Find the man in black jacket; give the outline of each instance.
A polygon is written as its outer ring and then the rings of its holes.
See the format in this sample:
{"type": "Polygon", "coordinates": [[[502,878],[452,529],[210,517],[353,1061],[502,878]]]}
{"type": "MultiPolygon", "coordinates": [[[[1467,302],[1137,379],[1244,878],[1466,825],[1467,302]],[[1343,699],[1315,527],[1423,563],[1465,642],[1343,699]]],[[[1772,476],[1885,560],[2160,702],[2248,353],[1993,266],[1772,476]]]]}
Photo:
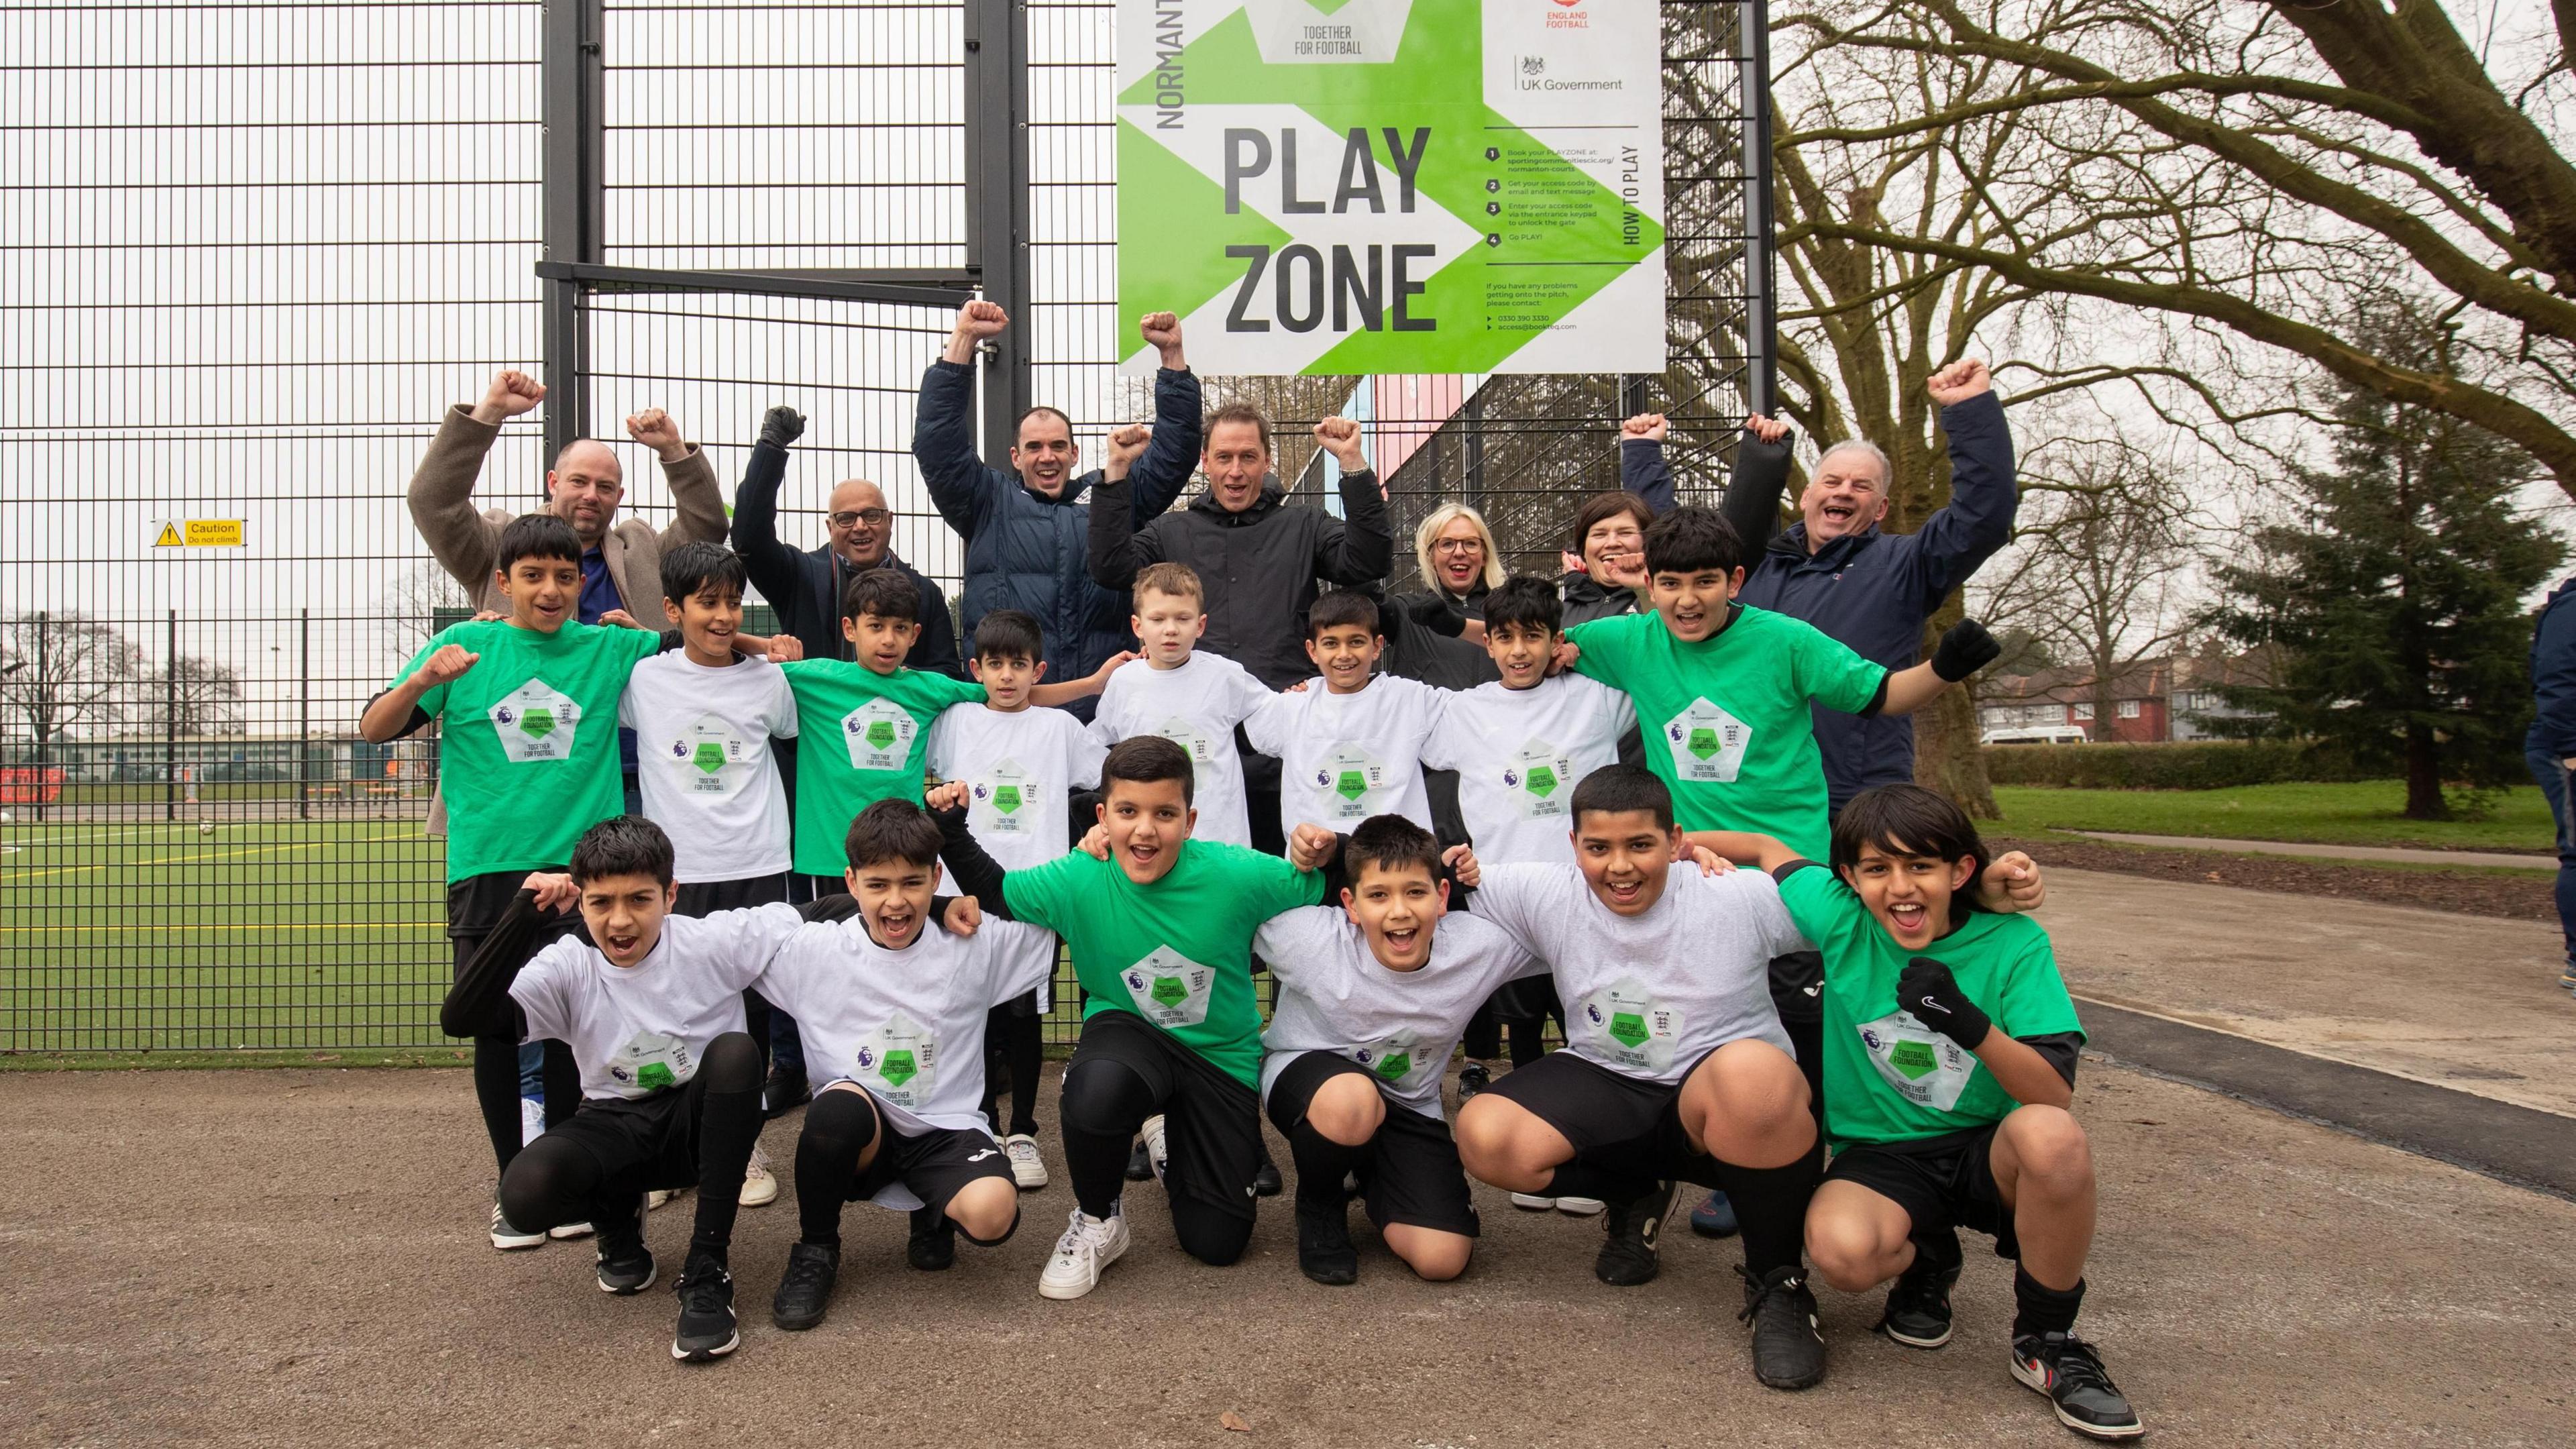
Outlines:
{"type": "MultiPolygon", "coordinates": [[[[1233,660],[1274,690],[1307,678],[1313,670],[1304,650],[1306,616],[1323,583],[1356,587],[1384,580],[1392,565],[1394,542],[1385,496],[1363,450],[1357,423],[1329,416],[1313,428],[1317,442],[1339,462],[1342,518],[1318,508],[1289,508],[1272,468],[1269,421],[1258,409],[1235,404],[1214,412],[1205,428],[1201,464],[1209,486],[1187,506],[1136,530],[1131,523],[1130,486],[1120,466],[1092,490],[1087,560],[1092,578],[1103,589],[1128,590],[1140,569],[1166,560],[1191,566],[1205,588],[1207,625],[1198,646],[1233,660]]],[[[1278,762],[1250,751],[1238,733],[1255,844],[1274,853],[1282,848],[1277,825],[1278,762]]],[[[1111,436],[1112,457],[1140,449],[1151,430],[1135,424],[1111,436]]]]}
{"type": "Polygon", "coordinates": [[[872,568],[891,567],[911,578],[921,593],[920,634],[904,660],[908,667],[963,678],[954,622],[940,587],[891,553],[892,514],[878,485],[860,478],[837,483],[827,505],[827,543],[800,553],[777,537],[777,498],[785,476],[789,446],[800,436],[807,420],[787,406],[770,408],[736,496],[730,542],[743,557],[750,581],[777,613],[781,630],[800,639],[807,659],[849,659],[851,649],[840,628],[840,599],[847,580],[872,568]]]}

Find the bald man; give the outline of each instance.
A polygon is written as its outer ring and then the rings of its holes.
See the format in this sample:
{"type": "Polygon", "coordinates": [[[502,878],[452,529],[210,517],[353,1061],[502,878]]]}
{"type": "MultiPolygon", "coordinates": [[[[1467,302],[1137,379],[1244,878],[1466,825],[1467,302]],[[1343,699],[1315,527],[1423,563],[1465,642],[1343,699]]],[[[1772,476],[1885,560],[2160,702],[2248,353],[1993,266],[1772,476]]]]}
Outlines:
{"type": "Polygon", "coordinates": [[[801,436],[806,420],[788,406],[770,408],[735,498],[731,545],[744,558],[750,581],[778,615],[780,628],[803,642],[806,659],[848,659],[851,649],[840,628],[840,600],[846,580],[870,569],[888,566],[910,577],[921,594],[920,632],[905,661],[909,667],[964,678],[954,622],[940,587],[891,552],[892,516],[882,489],[866,479],[846,479],[834,485],[826,505],[826,542],[803,553],[781,542],[777,530],[778,498],[785,476],[790,446],[801,436]]]}

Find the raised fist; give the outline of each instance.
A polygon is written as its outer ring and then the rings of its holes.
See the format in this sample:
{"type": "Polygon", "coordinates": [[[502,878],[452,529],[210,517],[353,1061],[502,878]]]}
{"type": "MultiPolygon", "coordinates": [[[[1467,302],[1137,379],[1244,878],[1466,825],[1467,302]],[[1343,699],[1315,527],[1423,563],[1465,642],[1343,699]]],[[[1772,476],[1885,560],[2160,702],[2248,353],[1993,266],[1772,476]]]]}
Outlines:
{"type": "Polygon", "coordinates": [[[1287,842],[1287,858],[1296,869],[1307,871],[1319,870],[1332,859],[1338,848],[1338,839],[1332,831],[1310,823],[1300,823],[1291,833],[1287,842]]]}
{"type": "Polygon", "coordinates": [[[1460,844],[1451,846],[1444,850],[1441,858],[1458,884],[1471,890],[1481,887],[1481,871],[1480,864],[1469,845],[1460,844]]]}
{"type": "Polygon", "coordinates": [[[1767,444],[1776,444],[1787,438],[1791,432],[1790,424],[1759,414],[1752,414],[1746,419],[1744,430],[1753,434],[1758,440],[1767,444]]]}
{"type": "Polygon", "coordinates": [[[1345,472],[1363,471],[1368,467],[1362,447],[1360,426],[1354,421],[1336,415],[1320,420],[1313,428],[1313,434],[1320,446],[1333,455],[1345,472]]]}
{"type": "Polygon", "coordinates": [[[527,374],[512,370],[504,370],[495,376],[473,414],[480,421],[496,423],[532,411],[546,397],[546,388],[527,374]]]}
{"type": "Polygon", "coordinates": [[[806,417],[783,403],[768,409],[764,416],[760,433],[760,441],[784,448],[792,444],[801,437],[807,422],[806,417]]]}
{"type": "Polygon", "coordinates": [[[979,341],[997,336],[1009,326],[1008,314],[999,304],[982,300],[974,300],[965,304],[959,311],[954,330],[959,335],[979,341]]]}
{"type": "Polygon", "coordinates": [[[666,460],[685,455],[686,445],[676,422],[660,408],[649,408],[624,419],[624,425],[630,437],[639,443],[653,449],[666,460]]]}
{"type": "Polygon", "coordinates": [[[1980,359],[1969,358],[1956,361],[1940,369],[1927,380],[1927,391],[1934,401],[1943,406],[1949,406],[1992,390],[1992,381],[1985,363],[1980,359]]]}
{"type": "Polygon", "coordinates": [[[968,802],[968,782],[952,779],[925,791],[924,808],[932,812],[941,812],[965,808],[968,802]]]}
{"type": "Polygon", "coordinates": [[[1107,455],[1104,465],[1104,475],[1113,480],[1123,480],[1148,446],[1152,431],[1148,424],[1129,424],[1114,430],[1107,437],[1107,455]]]}
{"type": "Polygon", "coordinates": [[[1144,340],[1163,354],[1164,365],[1176,370],[1182,365],[1179,360],[1182,347],[1182,336],[1179,318],[1172,312],[1153,312],[1140,319],[1140,332],[1144,340]]]}
{"type": "Polygon", "coordinates": [[[1664,442],[1667,432],[1667,419],[1662,413],[1639,413],[1622,422],[1620,434],[1622,441],[1637,440],[1657,442],[1664,442]]]}
{"type": "Polygon", "coordinates": [[[479,653],[468,650],[459,645],[447,644],[433,652],[418,672],[429,685],[442,685],[460,677],[479,661],[479,653]]]}

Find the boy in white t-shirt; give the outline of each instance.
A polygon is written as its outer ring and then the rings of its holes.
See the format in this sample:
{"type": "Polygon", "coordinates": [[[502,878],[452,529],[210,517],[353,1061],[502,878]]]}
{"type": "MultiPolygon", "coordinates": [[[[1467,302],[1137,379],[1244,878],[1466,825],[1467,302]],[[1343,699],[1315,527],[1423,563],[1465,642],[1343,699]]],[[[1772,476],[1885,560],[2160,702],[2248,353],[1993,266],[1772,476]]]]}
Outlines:
{"type": "Polygon", "coordinates": [[[1339,590],[1320,596],[1309,612],[1306,651],[1321,673],[1303,688],[1271,696],[1244,723],[1253,748],[1281,759],[1280,827],[1283,840],[1302,823],[1342,832],[1377,814],[1397,814],[1429,830],[1432,816],[1422,777],[1421,749],[1439,714],[1443,693],[1415,680],[1372,673],[1384,646],[1376,603],[1358,590],[1339,590]]]}
{"type": "Polygon", "coordinates": [[[1134,579],[1132,624],[1148,668],[1117,670],[1102,689],[1091,729],[1103,749],[1133,736],[1157,735],[1174,740],[1192,757],[1198,816],[1193,838],[1249,847],[1251,843],[1241,758],[1234,739],[1235,728],[1273,695],[1235,661],[1194,648],[1206,626],[1204,586],[1195,572],[1185,565],[1167,562],[1148,566],[1134,579]]]}
{"type": "MultiPolygon", "coordinates": [[[[1077,717],[1062,709],[1033,707],[1028,692],[1045,674],[1043,635],[1038,621],[1025,611],[1006,609],[986,613],[975,628],[970,672],[986,689],[985,703],[952,705],[932,725],[926,761],[935,777],[966,784],[970,825],[987,850],[1006,869],[1030,869],[1059,857],[1068,849],[1071,792],[1096,790],[1106,749],[1077,717]]],[[[1052,1006],[1051,981],[1025,996],[993,1008],[985,1039],[985,1059],[1006,1064],[1013,1103],[1004,1145],[1017,1184],[1028,1191],[1043,1188],[1050,1181],[1036,1145],[1035,1099],[1042,1059],[1042,1017],[1052,1006]]],[[[988,1069],[986,1117],[999,1129],[998,1092],[988,1069]]]]}
{"type": "MultiPolygon", "coordinates": [[[[1553,580],[1515,575],[1490,591],[1485,599],[1484,642],[1501,680],[1442,696],[1442,709],[1421,752],[1424,767],[1458,771],[1460,814],[1480,863],[1572,863],[1570,803],[1576,784],[1595,770],[1618,761],[1620,740],[1637,726],[1629,696],[1570,670],[1550,676],[1547,671],[1561,636],[1562,603],[1553,580]]],[[[1510,1032],[1510,1062],[1516,1070],[1543,1056],[1546,1020],[1564,1018],[1549,978],[1535,977],[1498,990],[1487,1008],[1510,1032]]],[[[1602,1210],[1588,1198],[1514,1194],[1515,1206],[1587,1214],[1602,1210]]],[[[1487,1066],[1471,1059],[1460,1071],[1461,1102],[1491,1085],[1487,1066]]]]}
{"type": "Polygon", "coordinates": [[[1399,816],[1381,814],[1336,841],[1337,867],[1326,872],[1327,905],[1283,911],[1258,927],[1254,943],[1278,979],[1277,1003],[1263,1040],[1262,1090],[1271,1121],[1289,1141],[1297,1169],[1298,1265],[1309,1278],[1328,1285],[1355,1282],[1358,1262],[1347,1231],[1348,1179],[1356,1176],[1359,1194],[1388,1247],[1426,1281],[1452,1279],[1465,1269],[1479,1227],[1459,1155],[1443,1114],[1440,1083],[1453,1048],[1476,1008],[1499,984],[1547,970],[1505,932],[1471,915],[1447,912],[1450,885],[1439,844],[1429,831],[1399,816]]]}

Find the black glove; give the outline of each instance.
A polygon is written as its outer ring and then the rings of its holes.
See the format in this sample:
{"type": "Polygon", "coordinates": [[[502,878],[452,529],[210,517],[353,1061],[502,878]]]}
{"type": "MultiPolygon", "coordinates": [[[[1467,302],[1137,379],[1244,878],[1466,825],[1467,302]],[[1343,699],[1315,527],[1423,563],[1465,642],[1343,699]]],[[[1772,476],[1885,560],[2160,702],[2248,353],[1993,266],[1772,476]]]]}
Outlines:
{"type": "Polygon", "coordinates": [[[1948,682],[1957,683],[2000,657],[2003,648],[1982,625],[1973,620],[1963,620],[1945,632],[1935,649],[1931,662],[1935,675],[1948,682]]]}
{"type": "Polygon", "coordinates": [[[1435,591],[1416,598],[1405,610],[1416,623],[1443,637],[1456,638],[1463,634],[1465,617],[1453,608],[1439,592],[1435,591]]]}
{"type": "Polygon", "coordinates": [[[1992,1030],[1991,1018],[1968,998],[1945,963],[1931,957],[1915,956],[1901,972],[1896,986],[1900,1006],[1925,1025],[1945,1035],[1964,1048],[1974,1052],[1992,1030]]]}
{"type": "Polygon", "coordinates": [[[764,417],[759,441],[785,448],[800,438],[808,420],[804,416],[785,404],[768,409],[764,417]]]}

